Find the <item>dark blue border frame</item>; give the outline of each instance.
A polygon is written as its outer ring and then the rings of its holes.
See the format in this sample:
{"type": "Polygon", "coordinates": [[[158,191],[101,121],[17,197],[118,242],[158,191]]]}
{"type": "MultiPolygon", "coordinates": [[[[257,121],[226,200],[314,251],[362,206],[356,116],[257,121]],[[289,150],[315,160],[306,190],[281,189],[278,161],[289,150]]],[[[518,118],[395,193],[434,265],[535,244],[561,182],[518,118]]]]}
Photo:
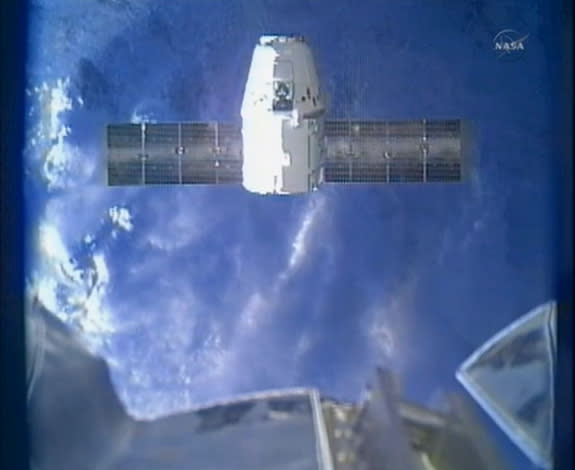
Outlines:
{"type": "Polygon", "coordinates": [[[1,229],[0,248],[0,374],[0,469],[29,469],[26,416],[25,345],[23,307],[24,290],[23,235],[24,231],[22,185],[23,181],[22,156],[24,133],[25,93],[25,66],[27,53],[28,1],[0,1],[0,204],[0,224],[1,229]]]}
{"type": "Polygon", "coordinates": [[[557,325],[558,338],[557,361],[557,370],[555,382],[555,391],[556,405],[554,419],[554,468],[558,470],[573,468],[574,463],[573,440],[573,367],[574,363],[573,346],[574,313],[573,282],[573,135],[573,8],[571,0],[551,2],[549,6],[553,8],[552,15],[555,25],[555,37],[549,42],[556,47],[551,50],[553,69],[548,71],[548,77],[555,86],[555,108],[556,142],[552,142],[552,150],[562,156],[563,165],[556,169],[557,173],[555,179],[558,183],[556,191],[557,202],[555,217],[558,222],[555,246],[556,267],[557,271],[556,286],[558,304],[557,325]]]}

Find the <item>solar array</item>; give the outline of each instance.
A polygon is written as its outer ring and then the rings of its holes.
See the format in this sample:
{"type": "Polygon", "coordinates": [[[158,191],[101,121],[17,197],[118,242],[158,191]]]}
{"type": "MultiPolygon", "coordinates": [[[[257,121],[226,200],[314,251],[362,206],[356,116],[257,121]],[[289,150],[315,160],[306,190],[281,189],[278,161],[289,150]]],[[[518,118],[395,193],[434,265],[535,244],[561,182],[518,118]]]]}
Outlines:
{"type": "Polygon", "coordinates": [[[343,120],[325,122],[326,149],[327,157],[324,163],[324,181],[330,183],[360,183],[429,182],[460,182],[463,176],[461,133],[461,125],[459,120],[380,121],[364,121],[343,120]]]}
{"type": "MultiPolygon", "coordinates": [[[[323,162],[323,180],[327,183],[395,183],[460,182],[463,178],[464,161],[462,142],[461,122],[457,120],[378,121],[332,120],[325,122],[325,158],[323,162]]],[[[242,143],[240,126],[232,123],[204,122],[183,123],[150,123],[109,125],[107,129],[108,169],[108,185],[199,184],[240,184],[242,180],[242,143]]]]}
{"type": "Polygon", "coordinates": [[[229,123],[209,123],[191,122],[189,123],[154,123],[109,125],[107,131],[108,159],[108,185],[191,184],[211,184],[242,183],[241,128],[229,123]]]}

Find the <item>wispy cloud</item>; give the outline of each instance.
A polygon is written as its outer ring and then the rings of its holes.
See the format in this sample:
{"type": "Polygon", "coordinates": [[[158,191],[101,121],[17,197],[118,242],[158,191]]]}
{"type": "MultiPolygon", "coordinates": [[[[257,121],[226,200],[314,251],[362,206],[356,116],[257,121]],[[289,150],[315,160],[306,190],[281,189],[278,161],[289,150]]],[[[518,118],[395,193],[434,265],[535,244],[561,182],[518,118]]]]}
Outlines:
{"type": "Polygon", "coordinates": [[[72,133],[71,129],[65,122],[69,112],[82,103],[80,98],[73,99],[70,90],[70,77],[58,79],[52,82],[44,82],[27,90],[29,107],[29,113],[36,112],[39,116],[36,126],[28,130],[28,153],[31,157],[37,170],[46,183],[48,190],[57,190],[84,185],[93,177],[96,167],[95,160],[91,158],[87,159],[85,154],[77,147],[71,144],[67,138],[72,133]]]}
{"type": "MultiPolygon", "coordinates": [[[[198,187],[193,187],[193,192],[185,189],[169,187],[165,188],[153,188],[155,197],[149,197],[146,201],[146,217],[153,221],[145,231],[145,241],[154,248],[167,252],[174,252],[192,244],[209,231],[220,217],[219,213],[207,214],[203,210],[206,206],[206,190],[198,187]]],[[[150,191],[149,196],[153,195],[150,191]]]]}
{"type": "Polygon", "coordinates": [[[29,280],[29,292],[54,314],[81,331],[90,348],[94,351],[98,351],[104,338],[115,331],[117,327],[106,304],[105,299],[110,277],[106,258],[102,252],[91,253],[85,263],[80,263],[70,252],[63,242],[57,228],[47,222],[43,222],[39,229],[39,252],[36,268],[29,280]]]}
{"type": "Polygon", "coordinates": [[[417,348],[412,347],[417,341],[417,326],[414,322],[415,317],[414,302],[418,285],[417,275],[413,274],[407,281],[393,289],[387,290],[385,298],[375,297],[369,311],[363,314],[364,328],[368,340],[371,346],[371,359],[366,367],[385,366],[399,373],[404,373],[410,366],[417,348]]]}
{"type": "Polygon", "coordinates": [[[319,216],[324,208],[326,200],[323,194],[319,193],[318,197],[310,197],[308,205],[304,213],[294,237],[291,247],[291,251],[287,265],[286,270],[280,275],[280,279],[287,278],[295,272],[301,265],[308,253],[314,232],[317,228],[319,221],[319,216]]]}
{"type": "MultiPolygon", "coordinates": [[[[285,354],[282,348],[265,352],[260,338],[278,333],[277,326],[281,318],[277,316],[283,311],[285,290],[288,281],[294,278],[305,264],[307,258],[317,242],[316,233],[320,230],[321,220],[327,203],[323,194],[316,197],[310,197],[307,204],[303,210],[299,221],[289,242],[290,247],[284,268],[271,278],[266,286],[254,286],[253,291],[247,298],[240,312],[232,341],[228,358],[222,369],[229,394],[240,384],[245,385],[246,369],[239,365],[253,354],[254,343],[262,347],[263,363],[272,364],[285,354]],[[266,354],[274,354],[278,357],[272,357],[266,354]]],[[[289,354],[289,364],[282,359],[281,366],[275,362],[276,373],[284,379],[296,376],[300,360],[310,347],[312,339],[309,331],[304,331],[294,345],[296,354],[289,354]]],[[[252,380],[256,383],[258,378],[256,369],[252,380]]]]}
{"type": "Polygon", "coordinates": [[[263,310],[274,311],[281,296],[286,283],[297,274],[304,264],[308,253],[312,250],[315,241],[314,234],[319,228],[320,217],[326,204],[323,194],[316,197],[310,198],[307,205],[303,211],[299,222],[291,240],[289,255],[284,267],[270,282],[264,289],[265,294],[256,291],[249,299],[241,314],[240,324],[250,323],[253,329],[259,322],[254,323],[253,319],[261,318],[263,310]],[[262,300],[262,295],[265,295],[265,301],[262,300]],[[252,320],[248,321],[243,318],[252,320]]]}
{"type": "Polygon", "coordinates": [[[129,210],[125,207],[113,206],[108,211],[109,216],[113,223],[117,225],[121,229],[128,231],[132,231],[133,227],[132,216],[129,210]]]}

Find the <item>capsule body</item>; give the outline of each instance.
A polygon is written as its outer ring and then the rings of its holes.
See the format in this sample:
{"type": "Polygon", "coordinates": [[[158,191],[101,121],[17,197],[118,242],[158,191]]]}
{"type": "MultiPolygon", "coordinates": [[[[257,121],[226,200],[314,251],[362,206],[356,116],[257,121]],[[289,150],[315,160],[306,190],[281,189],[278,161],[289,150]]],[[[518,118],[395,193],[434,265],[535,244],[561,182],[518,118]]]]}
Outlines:
{"type": "Polygon", "coordinates": [[[246,190],[261,194],[285,194],[304,193],[316,189],[321,181],[321,162],[325,107],[314,59],[308,44],[301,37],[277,36],[262,36],[254,50],[247,80],[241,109],[243,157],[243,185],[246,190]]]}

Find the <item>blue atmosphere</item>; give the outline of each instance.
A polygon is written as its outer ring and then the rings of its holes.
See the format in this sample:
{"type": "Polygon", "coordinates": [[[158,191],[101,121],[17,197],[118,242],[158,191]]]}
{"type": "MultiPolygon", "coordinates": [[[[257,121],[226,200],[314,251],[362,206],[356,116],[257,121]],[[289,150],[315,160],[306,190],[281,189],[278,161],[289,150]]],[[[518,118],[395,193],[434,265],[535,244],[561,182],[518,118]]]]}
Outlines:
{"type": "MultiPolygon", "coordinates": [[[[27,282],[46,307],[82,334],[90,348],[108,360],[116,390],[130,413],[143,417],[159,416],[239,393],[294,386],[312,386],[329,396],[357,401],[378,364],[395,371],[407,399],[437,408],[445,392],[464,392],[454,376],[457,367],[492,335],[553,295],[556,169],[563,156],[550,151],[554,130],[551,40],[552,36],[551,8],[546,1],[424,1],[202,0],[161,2],[121,0],[75,2],[35,0],[31,11],[26,172],[31,257],[27,282]],[[328,118],[415,119],[462,118],[472,123],[475,137],[471,176],[463,185],[414,185],[328,186],[304,196],[257,196],[237,187],[185,187],[106,188],[104,126],[111,122],[219,120],[239,122],[241,102],[253,48],[261,34],[302,34],[311,45],[330,104],[328,118]],[[504,54],[494,48],[494,37],[507,28],[527,36],[524,49],[504,54]]],[[[514,468],[535,468],[484,415],[484,421],[514,468]]]]}

